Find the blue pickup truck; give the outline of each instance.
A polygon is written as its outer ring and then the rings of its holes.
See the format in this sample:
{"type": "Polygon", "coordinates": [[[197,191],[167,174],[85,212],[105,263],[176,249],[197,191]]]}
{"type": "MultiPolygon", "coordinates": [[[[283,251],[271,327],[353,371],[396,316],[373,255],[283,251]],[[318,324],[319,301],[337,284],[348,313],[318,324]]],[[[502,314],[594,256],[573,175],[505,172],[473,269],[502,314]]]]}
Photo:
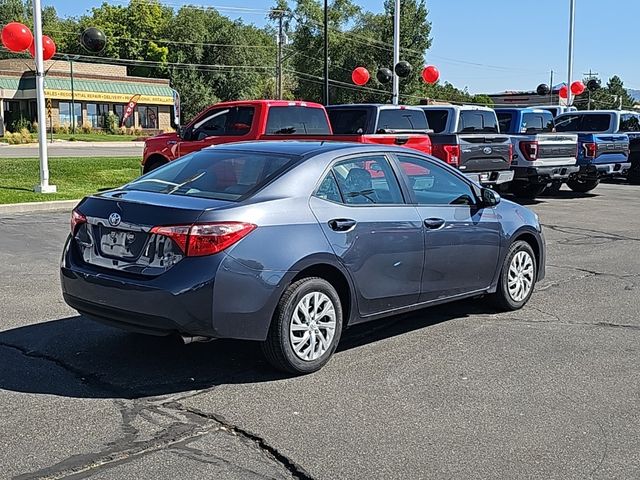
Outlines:
{"type": "Polygon", "coordinates": [[[544,192],[554,194],[559,191],[563,183],[570,181],[579,173],[579,167],[577,161],[578,135],[573,133],[555,133],[553,115],[549,110],[538,108],[495,108],[501,132],[509,135],[513,146],[513,159],[510,167],[514,172],[514,178],[510,185],[511,192],[518,197],[531,199],[544,192]]]}
{"type": "Polygon", "coordinates": [[[589,111],[572,112],[559,115],[555,120],[556,131],[577,133],[579,143],[577,163],[580,169],[577,177],[567,181],[567,185],[574,191],[583,193],[593,190],[598,185],[601,178],[627,175],[631,169],[631,146],[640,153],[640,117],[638,113],[633,112],[610,110],[595,110],[589,111]]]}

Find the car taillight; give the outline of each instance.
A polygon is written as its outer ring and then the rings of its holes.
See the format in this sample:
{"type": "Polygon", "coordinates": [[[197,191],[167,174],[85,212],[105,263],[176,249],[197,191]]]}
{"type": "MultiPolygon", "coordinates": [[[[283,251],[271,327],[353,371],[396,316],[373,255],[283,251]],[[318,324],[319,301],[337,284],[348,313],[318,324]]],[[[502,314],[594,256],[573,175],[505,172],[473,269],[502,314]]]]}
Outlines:
{"type": "Polygon", "coordinates": [[[538,150],[538,141],[520,141],[520,150],[524,156],[526,160],[531,161],[537,160],[538,150]]]}
{"type": "Polygon", "coordinates": [[[443,145],[443,149],[445,153],[445,162],[453,166],[458,166],[460,157],[460,149],[459,145],[443,145]]]}
{"type": "Polygon", "coordinates": [[[76,209],[74,209],[71,214],[70,227],[72,235],[75,235],[77,228],[82,224],[86,223],[87,219],[85,215],[80,212],[76,209]]]}
{"type": "Polygon", "coordinates": [[[509,144],[508,149],[508,164],[512,164],[511,163],[513,159],[513,145],[511,144],[509,144]]]}
{"type": "Polygon", "coordinates": [[[189,226],[156,226],[151,229],[151,233],[164,236],[173,239],[186,256],[202,256],[211,255],[224,250],[237,242],[256,228],[256,225],[247,223],[237,222],[222,222],[218,223],[197,224],[189,226]]]}
{"type": "Polygon", "coordinates": [[[585,157],[590,158],[595,158],[597,155],[597,144],[595,143],[586,143],[583,145],[585,156],[585,157]]]}

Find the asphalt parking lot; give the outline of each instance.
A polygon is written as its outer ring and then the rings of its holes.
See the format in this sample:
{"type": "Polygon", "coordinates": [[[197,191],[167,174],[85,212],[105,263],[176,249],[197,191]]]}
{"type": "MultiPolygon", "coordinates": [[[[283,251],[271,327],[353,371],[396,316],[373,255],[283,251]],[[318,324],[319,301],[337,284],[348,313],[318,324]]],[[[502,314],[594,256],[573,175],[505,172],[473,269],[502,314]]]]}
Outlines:
{"type": "Polygon", "coordinates": [[[547,275],[524,310],[498,315],[480,301],[466,301],[353,328],[346,334],[337,354],[325,368],[311,376],[288,378],[269,368],[255,344],[225,341],[183,346],[175,340],[124,333],[83,319],[62,302],[58,279],[58,260],[68,228],[68,213],[4,215],[0,220],[0,478],[135,478],[139,479],[212,478],[342,478],[526,479],[640,478],[640,188],[621,184],[602,184],[589,196],[564,191],[556,198],[543,198],[531,205],[544,223],[548,249],[547,275]]]}

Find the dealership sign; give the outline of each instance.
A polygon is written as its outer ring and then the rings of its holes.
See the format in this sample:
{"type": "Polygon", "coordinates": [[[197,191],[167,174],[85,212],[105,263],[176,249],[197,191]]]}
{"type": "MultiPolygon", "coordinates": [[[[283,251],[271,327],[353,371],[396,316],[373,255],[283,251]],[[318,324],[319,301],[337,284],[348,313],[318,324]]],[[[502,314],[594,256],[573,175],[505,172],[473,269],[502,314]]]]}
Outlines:
{"type": "MultiPolygon", "coordinates": [[[[81,91],[75,90],[74,95],[75,101],[90,101],[116,103],[128,103],[131,98],[131,93],[125,94],[101,92],[81,91]]],[[[166,105],[174,105],[174,100],[172,96],[139,95],[137,103],[145,104],[166,105]]],[[[45,88],[45,94],[46,98],[62,100],[71,100],[71,94],[70,90],[63,90],[49,89],[45,88]]]]}

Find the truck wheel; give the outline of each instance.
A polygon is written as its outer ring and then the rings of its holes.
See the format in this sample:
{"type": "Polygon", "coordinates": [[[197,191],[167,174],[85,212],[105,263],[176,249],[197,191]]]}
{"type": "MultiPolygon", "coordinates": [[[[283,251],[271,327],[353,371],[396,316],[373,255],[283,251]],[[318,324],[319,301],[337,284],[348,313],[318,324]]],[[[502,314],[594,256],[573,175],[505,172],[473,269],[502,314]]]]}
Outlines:
{"type": "Polygon", "coordinates": [[[534,199],[542,193],[545,189],[545,185],[533,184],[526,183],[522,182],[512,182],[511,190],[515,197],[523,199],[534,199]]]}
{"type": "Polygon", "coordinates": [[[552,196],[556,196],[558,195],[560,191],[562,186],[562,182],[560,181],[553,181],[551,184],[546,187],[543,193],[545,195],[552,196]]]}
{"type": "Polygon", "coordinates": [[[640,185],[640,161],[633,163],[631,167],[628,172],[627,177],[628,182],[633,185],[640,185]]]}
{"type": "Polygon", "coordinates": [[[150,172],[168,163],[167,160],[161,157],[155,158],[152,157],[146,162],[143,168],[143,174],[149,173],[150,172]]]}
{"type": "Polygon", "coordinates": [[[520,309],[527,303],[533,292],[537,277],[537,267],[534,253],[530,245],[526,241],[518,240],[512,244],[504,260],[499,278],[496,292],[489,297],[490,301],[499,309],[505,311],[510,311],[520,309]]]}
{"type": "Polygon", "coordinates": [[[267,338],[262,344],[262,350],[268,362],[277,369],[296,374],[307,374],[318,370],[327,363],[337,347],[342,330],[343,317],[340,299],[334,287],[324,279],[315,277],[308,277],[291,284],[281,298],[271,323],[267,338]]]}
{"type": "Polygon", "coordinates": [[[567,184],[571,190],[575,192],[582,193],[586,193],[596,188],[601,180],[597,179],[585,179],[576,178],[567,180],[567,184]]]}

